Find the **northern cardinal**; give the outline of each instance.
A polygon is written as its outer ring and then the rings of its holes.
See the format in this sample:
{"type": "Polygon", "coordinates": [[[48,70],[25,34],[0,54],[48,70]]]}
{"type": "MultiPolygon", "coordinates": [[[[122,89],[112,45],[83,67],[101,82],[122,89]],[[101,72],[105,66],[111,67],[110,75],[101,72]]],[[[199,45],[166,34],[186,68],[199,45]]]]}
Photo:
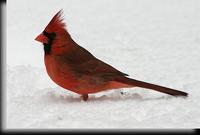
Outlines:
{"type": "Polygon", "coordinates": [[[53,81],[60,86],[66,89],[74,92],[81,95],[82,98],[85,102],[88,98],[88,94],[95,93],[107,90],[113,89],[133,87],[140,87],[149,89],[164,93],[175,96],[187,96],[188,94],[184,92],[149,83],[133,79],[127,77],[128,75],[119,71],[113,67],[98,59],[85,49],[77,44],[71,37],[65,27],[65,23],[63,22],[62,13],[61,9],[52,19],[41,34],[34,39],[43,43],[44,51],[44,57],[46,69],[48,74],[53,81]]]}

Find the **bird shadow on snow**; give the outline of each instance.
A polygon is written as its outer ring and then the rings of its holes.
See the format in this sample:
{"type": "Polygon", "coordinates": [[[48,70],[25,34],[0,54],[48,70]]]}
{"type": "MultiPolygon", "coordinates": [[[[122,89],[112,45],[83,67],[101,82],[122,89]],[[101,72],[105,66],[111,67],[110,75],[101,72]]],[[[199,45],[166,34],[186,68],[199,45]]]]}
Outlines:
{"type": "MultiPolygon", "coordinates": [[[[137,101],[141,101],[158,100],[168,100],[174,98],[174,97],[169,95],[157,97],[144,97],[137,93],[123,93],[123,94],[119,92],[115,92],[111,93],[101,94],[100,96],[95,94],[90,94],[88,100],[85,102],[94,102],[111,101],[131,101],[129,100],[137,101]]],[[[78,94],[77,95],[68,93],[57,93],[54,91],[49,91],[47,95],[46,95],[49,101],[50,100],[52,102],[56,102],[71,103],[75,103],[84,102],[78,94]]]]}

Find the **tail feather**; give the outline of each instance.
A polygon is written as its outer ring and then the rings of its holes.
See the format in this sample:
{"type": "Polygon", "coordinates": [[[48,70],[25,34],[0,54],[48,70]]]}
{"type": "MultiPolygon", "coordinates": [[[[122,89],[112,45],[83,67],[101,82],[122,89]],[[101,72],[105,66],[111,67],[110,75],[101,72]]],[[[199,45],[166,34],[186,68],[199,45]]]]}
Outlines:
{"type": "Polygon", "coordinates": [[[188,93],[181,91],[165,87],[149,83],[133,79],[125,77],[121,78],[117,78],[116,81],[130,85],[134,86],[139,87],[145,88],[157,91],[171,95],[176,96],[187,96],[188,94],[188,93]]]}

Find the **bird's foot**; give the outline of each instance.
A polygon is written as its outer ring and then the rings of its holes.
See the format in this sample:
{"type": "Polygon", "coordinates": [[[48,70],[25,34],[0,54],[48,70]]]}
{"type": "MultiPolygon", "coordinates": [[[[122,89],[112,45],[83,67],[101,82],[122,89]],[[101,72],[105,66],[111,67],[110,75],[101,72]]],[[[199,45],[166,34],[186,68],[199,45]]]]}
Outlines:
{"type": "Polygon", "coordinates": [[[88,99],[88,94],[82,94],[81,98],[82,98],[83,101],[87,101],[88,99]]]}

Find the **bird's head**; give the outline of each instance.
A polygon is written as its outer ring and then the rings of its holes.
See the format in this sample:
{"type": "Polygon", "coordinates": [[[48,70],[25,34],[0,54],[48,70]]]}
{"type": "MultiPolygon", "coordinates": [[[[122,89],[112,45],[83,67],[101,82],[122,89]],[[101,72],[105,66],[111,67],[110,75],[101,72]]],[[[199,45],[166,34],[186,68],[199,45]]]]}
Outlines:
{"type": "Polygon", "coordinates": [[[70,36],[65,28],[66,25],[65,24],[63,21],[62,14],[62,10],[60,10],[51,20],[42,33],[38,35],[35,39],[35,40],[40,42],[43,43],[44,47],[45,53],[48,52],[46,53],[50,52],[51,48],[54,47],[54,48],[58,47],[63,46],[63,43],[65,43],[70,39],[66,37],[70,37],[70,36]]]}

